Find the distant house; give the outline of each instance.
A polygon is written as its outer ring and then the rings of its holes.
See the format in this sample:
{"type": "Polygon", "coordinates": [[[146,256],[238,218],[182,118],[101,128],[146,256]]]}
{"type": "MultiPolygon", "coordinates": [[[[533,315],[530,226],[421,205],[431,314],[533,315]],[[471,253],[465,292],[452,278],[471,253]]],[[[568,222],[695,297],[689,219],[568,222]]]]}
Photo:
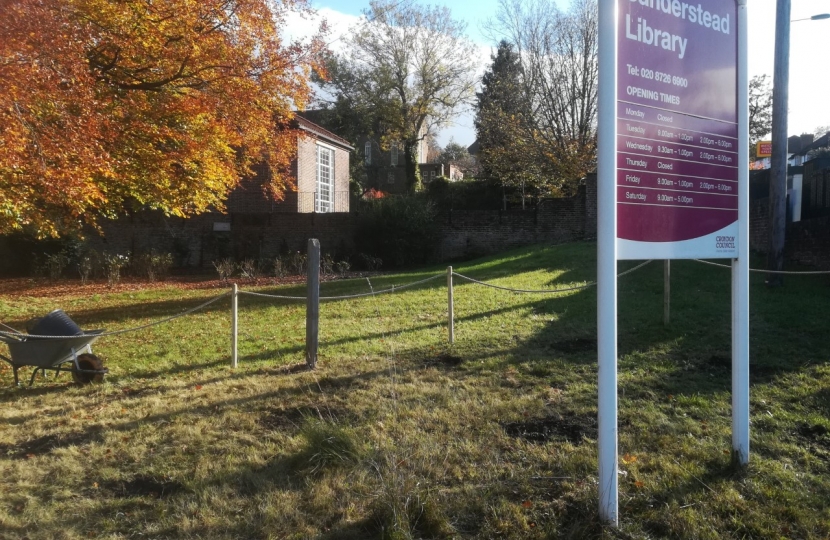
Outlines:
{"type": "MultiPolygon", "coordinates": [[[[805,219],[830,216],[830,133],[815,140],[812,134],[788,137],[787,196],[787,222],[798,222],[805,219]]],[[[750,198],[754,200],[766,198],[769,193],[770,171],[768,157],[757,161],[750,179],[750,198]]]]}
{"type": "Polygon", "coordinates": [[[422,181],[426,184],[438,177],[443,177],[451,181],[459,181],[464,179],[464,172],[456,165],[451,163],[447,164],[437,163],[424,163],[418,165],[421,173],[422,181]]]}
{"type": "MultiPolygon", "coordinates": [[[[405,160],[403,145],[399,142],[392,142],[386,147],[382,147],[380,141],[371,137],[362,137],[358,143],[358,149],[362,151],[362,157],[370,187],[389,193],[406,193],[409,188],[406,177],[405,160]]],[[[426,138],[422,137],[415,149],[415,159],[420,168],[426,162],[429,150],[426,138]]],[[[422,180],[427,181],[427,177],[422,173],[422,180]]]]}
{"type": "Polygon", "coordinates": [[[291,172],[296,181],[296,191],[285,193],[283,201],[273,201],[264,195],[264,187],[270,179],[270,171],[266,163],[260,163],[254,167],[255,176],[243,180],[230,194],[227,201],[227,213],[232,214],[304,213],[349,212],[349,166],[350,154],[354,149],[349,142],[302,116],[298,113],[293,123],[302,133],[298,140],[298,153],[291,166],[291,172]]]}

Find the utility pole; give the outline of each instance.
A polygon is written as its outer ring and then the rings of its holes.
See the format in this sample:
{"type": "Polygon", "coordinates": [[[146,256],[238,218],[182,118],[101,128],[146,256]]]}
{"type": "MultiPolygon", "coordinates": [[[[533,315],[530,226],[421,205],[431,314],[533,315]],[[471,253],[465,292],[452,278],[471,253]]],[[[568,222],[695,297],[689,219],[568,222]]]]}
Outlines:
{"type": "MultiPolygon", "coordinates": [[[[783,270],[786,223],[786,203],[788,151],[787,142],[789,67],[791,0],[777,0],[773,88],[772,121],[772,146],[769,199],[769,232],[770,238],[767,257],[767,268],[770,272],[783,270]]],[[[780,274],[768,274],[766,282],[768,286],[783,286],[783,280],[780,274]]]]}

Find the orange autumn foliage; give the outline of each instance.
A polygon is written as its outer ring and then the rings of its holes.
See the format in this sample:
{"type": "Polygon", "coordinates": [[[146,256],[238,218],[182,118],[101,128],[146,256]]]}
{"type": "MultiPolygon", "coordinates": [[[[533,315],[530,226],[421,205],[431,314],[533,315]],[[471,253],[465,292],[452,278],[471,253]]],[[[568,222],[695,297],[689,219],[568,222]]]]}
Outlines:
{"type": "Polygon", "coordinates": [[[269,191],[276,199],[293,186],[287,169],[296,151],[297,133],[288,127],[295,108],[303,108],[311,96],[309,78],[323,51],[324,25],[317,39],[301,43],[287,41],[284,35],[286,17],[293,12],[309,12],[306,0],[0,0],[0,157],[0,233],[27,231],[42,236],[55,236],[95,224],[100,217],[113,217],[138,208],[159,209],[170,215],[185,216],[221,207],[227,194],[258,160],[266,160],[275,173],[269,191]]]}

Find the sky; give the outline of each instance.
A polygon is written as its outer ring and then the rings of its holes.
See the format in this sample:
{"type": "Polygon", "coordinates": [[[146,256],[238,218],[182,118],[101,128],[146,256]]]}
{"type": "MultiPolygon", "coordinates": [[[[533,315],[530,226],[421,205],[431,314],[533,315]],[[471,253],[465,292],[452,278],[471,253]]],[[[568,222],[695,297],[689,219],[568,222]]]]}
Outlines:
{"type": "MultiPolygon", "coordinates": [[[[788,134],[813,133],[819,126],[830,126],[830,100],[827,96],[830,85],[830,70],[827,66],[827,52],[830,48],[830,19],[825,20],[792,22],[791,26],[788,134]]],[[[772,81],[773,67],[776,0],[748,0],[749,28],[749,76],[767,74],[772,81]]],[[[495,16],[498,8],[498,0],[455,0],[446,3],[439,0],[420,3],[445,5],[450,8],[453,17],[467,22],[468,37],[479,47],[479,76],[490,65],[490,53],[495,49],[495,43],[483,27],[487,20],[495,16]]],[[[312,5],[328,22],[331,28],[330,47],[335,50],[342,46],[342,36],[358,21],[362,11],[368,7],[368,0],[310,0],[312,5]]],[[[453,125],[443,129],[437,140],[443,147],[452,139],[463,145],[470,145],[475,139],[472,110],[461,111],[453,125]]],[[[792,0],[792,20],[830,12],[830,0],[792,0]]],[[[294,36],[310,35],[316,27],[315,22],[291,20],[289,31],[294,36]]],[[[561,8],[567,8],[568,0],[557,0],[561,8]]]]}

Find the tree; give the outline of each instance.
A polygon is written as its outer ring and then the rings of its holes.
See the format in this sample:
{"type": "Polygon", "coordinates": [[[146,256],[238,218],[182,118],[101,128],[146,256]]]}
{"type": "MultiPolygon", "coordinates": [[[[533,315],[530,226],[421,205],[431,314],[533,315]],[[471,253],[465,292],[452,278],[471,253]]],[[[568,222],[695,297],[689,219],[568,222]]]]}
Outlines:
{"type": "Polygon", "coordinates": [[[752,77],[749,83],[749,128],[750,150],[750,158],[754,160],[756,151],[756,143],[761,140],[772,131],[772,90],[769,79],[767,75],[757,75],[752,77]]]}
{"type": "Polygon", "coordinates": [[[308,102],[311,90],[307,80],[323,46],[319,37],[304,44],[287,42],[280,34],[287,13],[308,10],[304,0],[219,0],[150,2],[143,0],[5,0],[0,29],[0,233],[27,231],[42,237],[77,231],[105,216],[112,217],[133,209],[152,208],[180,217],[223,206],[225,197],[255,161],[266,158],[275,174],[269,190],[277,199],[291,185],[287,169],[296,147],[296,134],[288,128],[293,108],[308,102]]]}
{"type": "Polygon", "coordinates": [[[551,183],[565,193],[574,192],[577,180],[596,167],[597,82],[598,76],[598,19],[596,2],[589,0],[575,0],[567,12],[561,12],[551,0],[501,0],[495,20],[489,24],[491,32],[505,37],[514,47],[521,67],[519,80],[530,111],[529,115],[519,127],[524,133],[521,143],[531,150],[542,175],[551,176],[551,183]]]}
{"type": "Polygon", "coordinates": [[[521,186],[524,201],[525,186],[531,184],[536,189],[541,189],[546,175],[540,174],[541,156],[535,151],[539,148],[534,144],[527,144],[533,137],[535,130],[530,105],[521,82],[522,74],[520,60],[512,44],[503,39],[499,44],[496,53],[491,56],[492,63],[482,77],[481,92],[477,93],[475,124],[479,146],[479,159],[485,177],[497,179],[504,186],[521,186]]]}
{"type": "Polygon", "coordinates": [[[468,159],[470,156],[466,147],[456,142],[452,138],[442,150],[440,156],[439,154],[438,162],[444,164],[449,164],[462,161],[468,159]]]}
{"type": "MultiPolygon", "coordinates": [[[[451,138],[445,147],[441,151],[436,162],[446,165],[451,165],[455,167],[465,175],[475,175],[478,171],[478,166],[474,157],[470,155],[468,149],[451,138]]],[[[448,170],[444,175],[449,176],[448,170]]]]}
{"type": "Polygon", "coordinates": [[[432,131],[449,122],[461,106],[469,102],[474,91],[474,46],[464,35],[465,25],[452,19],[450,11],[444,7],[425,7],[408,0],[372,0],[364,21],[352,30],[345,54],[331,59],[330,65],[334,74],[326,87],[332,94],[334,103],[355,105],[367,113],[367,121],[372,131],[364,134],[376,136],[387,149],[394,143],[402,146],[408,184],[414,189],[418,182],[417,151],[419,143],[432,131]]]}

